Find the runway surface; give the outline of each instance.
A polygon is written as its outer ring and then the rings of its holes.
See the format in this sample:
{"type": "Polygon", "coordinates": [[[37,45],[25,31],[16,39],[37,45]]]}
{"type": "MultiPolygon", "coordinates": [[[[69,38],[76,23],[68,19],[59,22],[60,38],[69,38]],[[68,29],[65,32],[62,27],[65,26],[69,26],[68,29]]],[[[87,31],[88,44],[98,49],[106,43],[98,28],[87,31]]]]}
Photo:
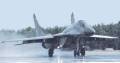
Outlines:
{"type": "Polygon", "coordinates": [[[101,50],[88,51],[86,52],[86,56],[84,57],[78,57],[74,58],[73,53],[73,51],[61,51],[57,49],[56,48],[55,53],[53,57],[51,58],[48,57],[48,50],[41,47],[41,44],[37,43],[32,44],[16,45],[15,44],[17,43],[14,42],[10,43],[0,43],[0,63],[68,63],[66,62],[70,63],[74,63],[89,62],[120,62],[120,52],[119,50],[113,51],[115,50],[109,50],[111,49],[103,51],[101,50]]]}

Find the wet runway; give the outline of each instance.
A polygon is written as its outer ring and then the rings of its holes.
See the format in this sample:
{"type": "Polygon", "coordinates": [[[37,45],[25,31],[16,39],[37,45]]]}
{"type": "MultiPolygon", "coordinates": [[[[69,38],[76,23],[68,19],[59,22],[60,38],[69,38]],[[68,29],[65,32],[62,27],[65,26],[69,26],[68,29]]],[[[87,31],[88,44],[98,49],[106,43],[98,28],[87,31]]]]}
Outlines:
{"type": "Polygon", "coordinates": [[[74,58],[73,53],[72,51],[65,51],[55,50],[55,52],[54,57],[50,58],[49,58],[47,54],[48,54],[46,49],[43,49],[41,46],[41,44],[29,44],[19,45],[15,45],[15,43],[2,43],[4,44],[0,44],[0,63],[68,63],[66,62],[70,63],[74,63],[89,62],[120,62],[120,52],[118,49],[117,51],[111,50],[106,50],[104,51],[100,50],[88,51],[87,50],[86,55],[83,59],[83,57],[78,57],[74,58]]]}

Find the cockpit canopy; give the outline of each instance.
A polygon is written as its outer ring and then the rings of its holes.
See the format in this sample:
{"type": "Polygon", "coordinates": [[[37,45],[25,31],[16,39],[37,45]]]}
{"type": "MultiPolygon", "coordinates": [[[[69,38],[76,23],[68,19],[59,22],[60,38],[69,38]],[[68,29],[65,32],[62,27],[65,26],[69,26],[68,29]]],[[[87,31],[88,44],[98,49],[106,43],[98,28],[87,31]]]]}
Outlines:
{"type": "Polygon", "coordinates": [[[74,35],[78,34],[87,35],[91,35],[95,33],[95,30],[90,26],[86,24],[84,20],[79,20],[79,21],[70,26],[63,31],[64,34],[68,34],[73,35],[74,33],[74,35]]]}

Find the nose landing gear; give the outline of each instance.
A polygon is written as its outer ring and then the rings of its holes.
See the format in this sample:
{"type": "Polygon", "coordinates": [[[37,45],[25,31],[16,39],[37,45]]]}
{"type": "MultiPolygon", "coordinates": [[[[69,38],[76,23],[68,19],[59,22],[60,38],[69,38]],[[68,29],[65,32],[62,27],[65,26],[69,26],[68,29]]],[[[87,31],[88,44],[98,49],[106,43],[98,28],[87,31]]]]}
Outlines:
{"type": "Polygon", "coordinates": [[[81,55],[82,57],[85,56],[85,51],[84,40],[81,39],[80,38],[79,36],[76,41],[76,48],[74,50],[74,57],[79,56],[81,55]],[[79,41],[81,40],[81,42],[79,41]]]}
{"type": "Polygon", "coordinates": [[[80,56],[80,51],[78,49],[78,52],[76,48],[74,51],[74,57],[79,56],[80,56]]]}
{"type": "Polygon", "coordinates": [[[85,49],[84,48],[80,48],[82,49],[77,51],[75,48],[74,53],[74,57],[75,57],[79,56],[77,57],[81,56],[84,57],[85,55],[85,49]]]}

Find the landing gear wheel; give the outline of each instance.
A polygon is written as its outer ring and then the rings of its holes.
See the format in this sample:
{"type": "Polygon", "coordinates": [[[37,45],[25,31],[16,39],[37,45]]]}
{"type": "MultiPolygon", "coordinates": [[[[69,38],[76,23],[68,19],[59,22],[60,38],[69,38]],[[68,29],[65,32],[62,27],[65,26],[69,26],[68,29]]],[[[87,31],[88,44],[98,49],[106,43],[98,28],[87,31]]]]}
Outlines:
{"type": "Polygon", "coordinates": [[[54,49],[49,49],[48,52],[49,57],[53,57],[54,51],[54,49]]]}
{"type": "Polygon", "coordinates": [[[76,50],[74,50],[74,57],[79,56],[80,56],[80,52],[76,50]]]}
{"type": "Polygon", "coordinates": [[[77,55],[77,51],[75,49],[74,51],[74,57],[78,56],[77,55]]]}
{"type": "Polygon", "coordinates": [[[85,49],[82,49],[84,50],[80,50],[82,51],[80,52],[82,57],[86,56],[85,55],[85,49]]]}
{"type": "Polygon", "coordinates": [[[80,52],[78,50],[77,52],[77,56],[80,56],[80,52]]]}
{"type": "Polygon", "coordinates": [[[84,57],[85,56],[85,52],[81,52],[81,56],[84,57]]]}

